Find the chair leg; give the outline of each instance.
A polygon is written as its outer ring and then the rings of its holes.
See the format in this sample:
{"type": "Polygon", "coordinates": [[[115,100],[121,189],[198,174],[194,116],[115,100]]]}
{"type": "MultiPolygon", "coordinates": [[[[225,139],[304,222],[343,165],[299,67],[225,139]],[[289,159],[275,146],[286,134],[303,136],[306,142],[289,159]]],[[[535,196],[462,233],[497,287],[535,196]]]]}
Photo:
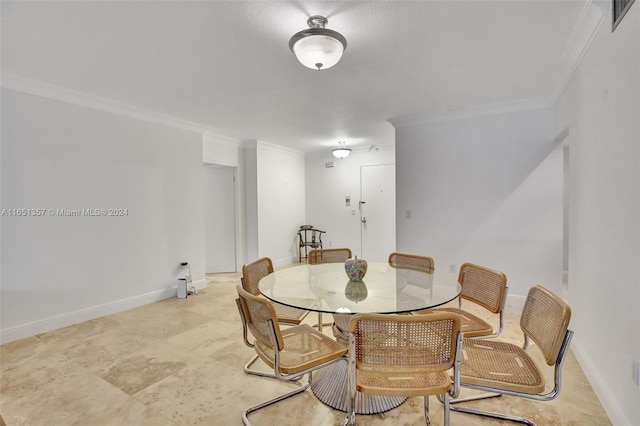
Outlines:
{"type": "MultiPolygon", "coordinates": [[[[350,425],[356,425],[356,399],[357,393],[355,361],[355,337],[350,334],[348,342],[350,349],[354,352],[350,352],[349,357],[347,360],[347,371],[348,387],[346,407],[347,409],[347,415],[343,426],[350,425]]],[[[338,327],[334,324],[334,329],[338,327]]],[[[335,336],[335,329],[334,334],[335,336]]]]}
{"type": "Polygon", "coordinates": [[[307,382],[302,385],[298,382],[293,382],[300,385],[300,387],[294,390],[262,403],[251,407],[243,411],[242,419],[245,426],[252,426],[248,419],[248,415],[251,413],[278,402],[288,398],[295,395],[303,392],[310,386],[312,378],[309,372],[307,382]]]}
{"type": "Polygon", "coordinates": [[[503,394],[491,392],[487,392],[481,394],[473,395],[466,397],[459,398],[453,399],[452,398],[450,402],[453,404],[465,402],[478,400],[496,397],[499,397],[503,394]]]}
{"type": "MultiPolygon", "coordinates": [[[[263,377],[278,379],[278,377],[272,372],[268,372],[260,370],[252,369],[249,367],[259,359],[258,355],[254,355],[248,363],[244,367],[244,371],[246,374],[250,374],[258,376],[263,377]]],[[[287,380],[292,382],[299,383],[298,381],[304,374],[296,378],[292,378],[287,380]]]]}
{"type": "Polygon", "coordinates": [[[346,416],[342,426],[348,426],[346,425],[352,426],[356,425],[355,399],[355,395],[348,394],[347,399],[348,399],[346,416]]]}
{"type": "Polygon", "coordinates": [[[451,409],[453,411],[493,418],[515,422],[522,423],[531,426],[536,426],[535,423],[525,418],[517,416],[513,416],[499,413],[488,412],[469,408],[456,406],[452,406],[451,409]]]}
{"type": "Polygon", "coordinates": [[[449,393],[445,393],[443,397],[444,401],[443,404],[444,418],[443,425],[445,426],[449,426],[450,422],[450,397],[449,393]]]}
{"type": "Polygon", "coordinates": [[[259,359],[259,355],[254,355],[244,367],[244,372],[247,374],[257,375],[258,376],[272,378],[277,378],[275,374],[272,371],[271,373],[259,370],[249,368],[259,359]]]}
{"type": "Polygon", "coordinates": [[[335,323],[331,322],[323,323],[322,317],[322,313],[320,312],[318,312],[318,320],[317,324],[315,324],[312,326],[318,329],[318,331],[322,332],[323,328],[323,326],[331,326],[335,323]]]}
{"type": "Polygon", "coordinates": [[[429,409],[429,395],[425,395],[424,398],[424,411],[425,419],[427,426],[431,426],[430,416],[429,409]]]}
{"type": "MultiPolygon", "coordinates": [[[[481,394],[473,395],[466,397],[450,399],[450,403],[453,404],[484,399],[496,397],[499,397],[503,394],[490,392],[486,392],[481,394]]],[[[438,400],[442,403],[444,403],[443,396],[438,394],[438,400]]]]}

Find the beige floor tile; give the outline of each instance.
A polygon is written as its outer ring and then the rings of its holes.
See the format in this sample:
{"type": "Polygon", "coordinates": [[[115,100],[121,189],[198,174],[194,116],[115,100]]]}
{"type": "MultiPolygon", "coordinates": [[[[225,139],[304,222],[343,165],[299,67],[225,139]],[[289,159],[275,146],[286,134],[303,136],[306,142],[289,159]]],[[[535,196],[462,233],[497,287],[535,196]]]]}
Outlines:
{"type": "MultiPolygon", "coordinates": [[[[122,325],[132,325],[139,329],[141,333],[154,337],[170,337],[183,332],[191,328],[199,326],[211,320],[212,317],[195,312],[190,309],[193,304],[187,299],[182,299],[172,298],[115,314],[108,317],[122,325]]],[[[199,296],[191,296],[196,299],[199,296]]]]}
{"type": "Polygon", "coordinates": [[[97,425],[118,424],[155,425],[172,425],[168,420],[80,366],[69,362],[64,357],[56,356],[47,367],[36,368],[30,372],[23,368],[18,375],[8,374],[4,375],[2,380],[3,396],[0,406],[7,425],[55,426],[86,424],[97,425]],[[8,395],[13,395],[9,400],[4,398],[8,395]]]}
{"type": "Polygon", "coordinates": [[[208,358],[204,358],[189,365],[185,368],[135,394],[135,398],[178,424],[195,424],[220,412],[221,407],[236,399],[241,392],[246,380],[243,373],[231,369],[226,366],[208,358]]]}
{"type": "MultiPolygon", "coordinates": [[[[186,425],[241,425],[241,410],[292,389],[295,385],[243,373],[243,366],[255,353],[242,342],[242,328],[235,303],[236,287],[240,282],[240,273],[209,275],[207,288],[185,299],[173,298],[0,346],[0,410],[8,426],[17,425],[186,425]]],[[[583,426],[610,425],[608,419],[574,357],[570,354],[564,368],[562,392],[558,399],[545,403],[504,397],[470,403],[478,407],[529,416],[540,425],[583,426]]],[[[342,424],[345,414],[323,405],[308,391],[249,415],[255,425],[299,425],[328,426],[342,424]]],[[[389,425],[424,425],[422,398],[410,398],[402,405],[386,413],[358,416],[358,424],[366,426],[389,425]]],[[[519,308],[508,307],[505,316],[506,328],[501,338],[519,344],[523,343],[519,325],[519,308]]],[[[451,414],[451,425],[506,425],[511,424],[455,412],[451,414]]],[[[442,425],[442,405],[431,397],[431,416],[434,426],[442,425]]],[[[496,321],[488,313],[469,304],[462,305],[470,311],[491,321],[496,321]]],[[[318,317],[312,312],[304,322],[313,325],[318,317]]],[[[323,332],[332,337],[331,327],[325,327],[323,332]]],[[[266,370],[266,366],[259,361],[256,366],[266,370]]]]}
{"type": "Polygon", "coordinates": [[[187,367],[191,358],[170,348],[159,346],[148,346],[143,349],[124,356],[116,360],[109,366],[96,372],[101,377],[126,393],[131,395],[156,383],[165,378],[179,373],[187,367]]]}

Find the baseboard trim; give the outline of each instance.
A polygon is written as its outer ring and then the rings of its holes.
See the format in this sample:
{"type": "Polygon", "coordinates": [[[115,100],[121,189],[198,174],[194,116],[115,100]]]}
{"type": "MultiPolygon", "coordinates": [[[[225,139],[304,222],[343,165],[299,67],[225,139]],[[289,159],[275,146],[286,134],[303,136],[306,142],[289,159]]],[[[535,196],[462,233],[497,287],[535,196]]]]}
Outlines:
{"type": "Polygon", "coordinates": [[[521,308],[524,307],[525,302],[526,300],[526,296],[514,295],[512,295],[508,294],[506,304],[510,306],[521,308]]]}
{"type": "MultiPolygon", "coordinates": [[[[125,299],[83,309],[42,320],[36,321],[10,328],[0,330],[0,344],[3,344],[26,338],[72,325],[130,309],[176,296],[176,286],[141,295],[135,296],[125,299]]],[[[193,281],[194,286],[198,291],[206,288],[207,284],[206,278],[201,280],[193,281]]]]}
{"type": "Polygon", "coordinates": [[[276,268],[285,266],[290,265],[295,263],[299,263],[297,258],[294,258],[293,256],[291,257],[279,259],[275,259],[273,260],[273,264],[276,268]]]}
{"type": "Polygon", "coordinates": [[[196,291],[199,291],[207,287],[207,283],[208,283],[206,279],[202,279],[202,280],[193,281],[192,283],[196,291]]]}
{"type": "Polygon", "coordinates": [[[575,334],[571,344],[571,349],[588,381],[610,420],[613,425],[629,425],[633,424],[626,418],[622,409],[615,398],[616,392],[606,386],[605,382],[602,379],[598,369],[592,363],[588,355],[580,344],[575,334]]]}

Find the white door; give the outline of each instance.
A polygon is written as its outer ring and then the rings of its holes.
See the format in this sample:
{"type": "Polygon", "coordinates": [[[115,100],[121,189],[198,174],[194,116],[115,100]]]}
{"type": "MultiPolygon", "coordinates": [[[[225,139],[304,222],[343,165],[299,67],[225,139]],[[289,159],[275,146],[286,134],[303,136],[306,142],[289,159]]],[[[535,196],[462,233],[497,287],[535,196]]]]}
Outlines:
{"type": "Polygon", "coordinates": [[[207,273],[236,272],[236,255],[235,234],[236,230],[235,217],[235,167],[217,166],[205,166],[204,222],[205,240],[205,269],[207,273]]]}
{"type": "Polygon", "coordinates": [[[361,166],[361,194],[360,203],[361,235],[361,249],[360,256],[365,260],[382,262],[387,260],[389,254],[395,250],[395,228],[396,224],[395,215],[395,164],[385,164],[381,165],[361,166]]]}

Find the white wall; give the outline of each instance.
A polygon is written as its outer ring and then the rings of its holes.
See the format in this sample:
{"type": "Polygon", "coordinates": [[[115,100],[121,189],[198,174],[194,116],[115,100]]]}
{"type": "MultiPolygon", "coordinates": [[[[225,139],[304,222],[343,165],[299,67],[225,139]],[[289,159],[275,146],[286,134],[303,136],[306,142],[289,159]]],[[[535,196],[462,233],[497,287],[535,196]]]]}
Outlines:
{"type": "Polygon", "coordinates": [[[202,154],[203,162],[209,164],[215,164],[236,167],[240,166],[240,142],[211,132],[205,132],[202,138],[202,154]]]}
{"type": "Polygon", "coordinates": [[[127,215],[120,217],[56,217],[48,213],[41,217],[2,217],[1,306],[2,341],[9,341],[174,295],[176,281],[183,273],[179,266],[180,261],[190,261],[194,280],[204,280],[203,194],[202,142],[200,134],[14,91],[2,89],[2,208],[84,209],[127,208],[127,215]]]}
{"type": "Polygon", "coordinates": [[[244,144],[242,156],[243,164],[242,168],[243,172],[241,175],[243,179],[241,187],[241,191],[244,195],[244,209],[241,214],[244,218],[245,229],[244,244],[245,249],[243,263],[250,262],[264,256],[270,257],[269,254],[260,255],[259,247],[258,208],[258,185],[257,162],[257,141],[252,141],[244,144]]]}
{"type": "Polygon", "coordinates": [[[395,148],[391,144],[370,149],[354,149],[349,157],[342,159],[335,159],[329,149],[325,155],[308,156],[306,160],[306,223],[327,232],[323,237],[324,247],[348,247],[358,255],[360,248],[360,217],[358,211],[358,202],[360,198],[360,170],[362,165],[395,164],[395,148]],[[347,195],[351,196],[351,207],[345,207],[345,199],[347,195]],[[334,167],[330,168],[325,167],[326,162],[333,162],[334,167]],[[355,216],[351,213],[355,209],[355,216]]]}
{"type": "Polygon", "coordinates": [[[631,380],[632,360],[640,361],[640,286],[638,278],[640,274],[640,129],[640,4],[636,1],[615,31],[611,32],[610,16],[604,20],[557,104],[557,129],[570,128],[570,184],[569,301],[573,310],[572,327],[575,331],[573,349],[579,361],[613,423],[619,426],[640,425],[640,388],[631,380]]]}
{"type": "Polygon", "coordinates": [[[549,155],[555,147],[552,109],[537,109],[396,127],[397,250],[433,256],[437,269],[456,270],[464,262],[477,263],[505,272],[508,278],[511,304],[521,302],[532,285],[541,284],[556,292],[561,292],[562,228],[562,160],[549,155]],[[546,172],[536,171],[543,164],[546,172]]]}
{"type": "Polygon", "coordinates": [[[271,258],[275,265],[284,265],[292,262],[294,257],[298,253],[294,249],[294,243],[298,226],[304,223],[305,217],[305,167],[303,153],[283,148],[257,140],[255,151],[256,155],[256,185],[258,253],[257,257],[249,257],[249,261],[259,257],[267,256],[271,258]]]}

